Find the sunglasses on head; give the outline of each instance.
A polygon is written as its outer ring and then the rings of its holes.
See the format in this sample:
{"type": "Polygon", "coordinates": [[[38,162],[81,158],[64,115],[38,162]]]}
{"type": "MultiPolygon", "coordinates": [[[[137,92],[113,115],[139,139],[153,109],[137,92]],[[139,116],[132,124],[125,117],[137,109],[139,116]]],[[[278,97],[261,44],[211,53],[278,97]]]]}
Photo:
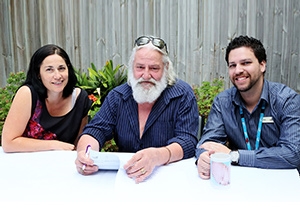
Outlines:
{"type": "Polygon", "coordinates": [[[167,47],[166,43],[160,38],[153,37],[147,36],[142,36],[138,38],[135,41],[135,45],[140,46],[145,45],[149,43],[151,41],[153,45],[161,50],[165,51],[168,55],[167,47]]]}

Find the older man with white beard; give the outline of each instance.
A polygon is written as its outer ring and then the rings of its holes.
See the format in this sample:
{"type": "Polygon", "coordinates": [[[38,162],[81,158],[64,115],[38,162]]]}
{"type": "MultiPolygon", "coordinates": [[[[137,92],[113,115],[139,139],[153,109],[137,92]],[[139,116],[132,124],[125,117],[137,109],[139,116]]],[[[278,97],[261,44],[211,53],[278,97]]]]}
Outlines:
{"type": "Polygon", "coordinates": [[[98,167],[93,164],[92,160],[85,156],[85,149],[89,144],[93,150],[99,151],[106,141],[114,138],[118,146],[120,152],[130,152],[135,153],[129,161],[123,166],[129,177],[134,178],[137,183],[146,179],[152,172],[155,167],[163,165],[183,159],[194,157],[195,148],[197,141],[197,135],[199,123],[199,118],[196,100],[192,89],[190,85],[181,80],[177,79],[173,69],[173,65],[168,55],[167,46],[165,42],[160,38],[149,36],[142,36],[136,39],[134,48],[130,57],[128,68],[128,83],[118,86],[109,93],[99,111],[91,121],[84,129],[77,146],[77,158],[75,162],[78,172],[84,175],[88,175],[98,171],[98,167]]]}

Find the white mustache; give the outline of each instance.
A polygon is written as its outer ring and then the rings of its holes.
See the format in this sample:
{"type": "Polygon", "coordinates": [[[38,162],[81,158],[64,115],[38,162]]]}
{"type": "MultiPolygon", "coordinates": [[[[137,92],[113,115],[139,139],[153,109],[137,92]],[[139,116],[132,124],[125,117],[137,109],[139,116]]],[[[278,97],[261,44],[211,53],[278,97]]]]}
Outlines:
{"type": "Polygon", "coordinates": [[[157,84],[157,81],[153,79],[147,80],[146,80],[142,78],[140,78],[139,80],[138,78],[137,84],[140,84],[144,82],[149,82],[153,84],[157,84]]]}

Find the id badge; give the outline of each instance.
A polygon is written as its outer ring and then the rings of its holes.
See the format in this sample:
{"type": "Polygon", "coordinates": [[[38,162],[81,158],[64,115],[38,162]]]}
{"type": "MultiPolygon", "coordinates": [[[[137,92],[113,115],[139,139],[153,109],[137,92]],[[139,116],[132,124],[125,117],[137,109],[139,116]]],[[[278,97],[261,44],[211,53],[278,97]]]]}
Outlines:
{"type": "Polygon", "coordinates": [[[270,115],[270,117],[263,117],[262,123],[274,123],[273,119],[270,115]]]}

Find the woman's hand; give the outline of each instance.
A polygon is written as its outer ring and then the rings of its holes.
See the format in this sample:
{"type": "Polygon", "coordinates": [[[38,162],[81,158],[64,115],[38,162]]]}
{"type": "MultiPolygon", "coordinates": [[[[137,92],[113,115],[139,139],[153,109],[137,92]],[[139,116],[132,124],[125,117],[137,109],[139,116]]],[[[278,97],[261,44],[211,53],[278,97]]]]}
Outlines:
{"type": "Polygon", "coordinates": [[[75,146],[73,144],[67,143],[60,141],[55,140],[55,142],[51,145],[55,145],[56,142],[57,144],[58,145],[54,147],[54,150],[60,150],[71,151],[76,150],[75,146]]]}

